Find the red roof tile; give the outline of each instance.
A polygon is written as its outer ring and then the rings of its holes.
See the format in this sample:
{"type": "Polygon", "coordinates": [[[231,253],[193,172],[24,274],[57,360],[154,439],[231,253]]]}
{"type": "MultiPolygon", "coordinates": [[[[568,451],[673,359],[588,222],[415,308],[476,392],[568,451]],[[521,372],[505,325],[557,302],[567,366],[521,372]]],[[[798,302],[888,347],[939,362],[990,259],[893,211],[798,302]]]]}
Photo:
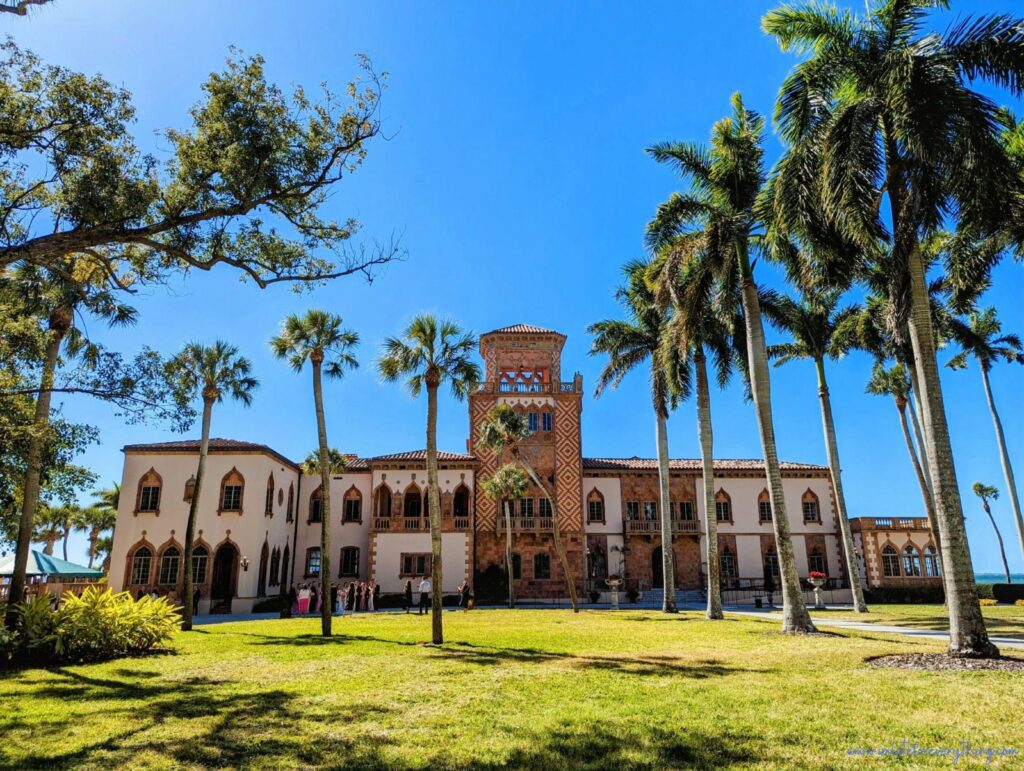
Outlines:
{"type": "MultiPolygon", "coordinates": [[[[384,462],[409,461],[426,461],[426,450],[416,450],[375,456],[366,459],[367,463],[384,462]]],[[[476,460],[474,456],[466,454],[455,453],[444,451],[438,451],[438,460],[449,462],[465,462],[470,463],[476,460]]]]}
{"type": "MultiPolygon", "coordinates": [[[[583,469],[632,471],[643,470],[658,470],[658,459],[634,457],[628,458],[582,458],[583,469]]],[[[713,468],[717,471],[764,470],[764,461],[760,459],[715,459],[713,468]]],[[[682,471],[700,471],[702,467],[701,459],[670,459],[670,469],[682,471]]],[[[784,471],[827,471],[827,466],[781,461],[780,468],[784,471]]]]}
{"type": "MultiPolygon", "coordinates": [[[[217,453],[244,452],[259,452],[273,456],[290,465],[297,468],[299,465],[267,445],[239,440],[220,438],[209,438],[209,451],[217,453]]],[[[122,448],[124,452],[144,453],[151,452],[198,453],[201,443],[199,439],[126,445],[122,448]]]]}
{"type": "Polygon", "coordinates": [[[528,324],[517,323],[512,325],[493,330],[483,335],[498,334],[521,333],[540,334],[552,334],[564,336],[554,330],[528,324]]]}

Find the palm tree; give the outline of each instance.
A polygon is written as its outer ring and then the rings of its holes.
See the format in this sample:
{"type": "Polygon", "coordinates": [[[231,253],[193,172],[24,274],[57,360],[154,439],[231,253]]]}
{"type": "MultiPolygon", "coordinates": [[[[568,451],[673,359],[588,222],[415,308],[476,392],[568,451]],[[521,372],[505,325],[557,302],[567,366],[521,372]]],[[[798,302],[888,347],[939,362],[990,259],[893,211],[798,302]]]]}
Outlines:
{"type": "Polygon", "coordinates": [[[239,354],[238,348],[220,339],[208,346],[195,342],[189,343],[166,365],[168,380],[191,399],[201,396],[203,404],[199,456],[184,538],[184,559],[182,603],[182,632],[192,629],[193,591],[193,556],[197,513],[203,485],[208,454],[212,408],[227,396],[247,406],[251,404],[253,394],[259,382],[251,376],[251,362],[239,354]]]}
{"type": "Polygon", "coordinates": [[[37,510],[37,514],[34,521],[34,526],[33,540],[44,543],[43,552],[48,555],[52,555],[56,544],[63,536],[67,519],[63,507],[41,504],[37,510]]]}
{"type": "Polygon", "coordinates": [[[670,314],[657,304],[654,293],[647,283],[648,262],[630,261],[623,269],[627,279],[626,286],[617,289],[616,297],[626,310],[628,321],[604,320],[591,325],[587,330],[593,337],[590,355],[606,354],[609,360],[599,377],[594,396],[599,398],[608,386],[615,388],[629,372],[646,362],[650,362],[651,397],[656,421],[656,440],[659,474],[659,497],[664,593],[662,610],[666,613],[676,613],[675,594],[675,566],[670,501],[670,464],[667,429],[669,411],[677,406],[681,395],[678,371],[682,364],[675,347],[665,344],[670,314]]]}
{"type": "Polygon", "coordinates": [[[504,464],[496,470],[490,478],[481,481],[481,486],[484,492],[489,498],[502,506],[504,513],[506,528],[506,573],[508,588],[508,603],[510,609],[514,607],[512,527],[511,519],[512,515],[512,501],[523,497],[526,493],[529,481],[521,469],[513,464],[504,464]]]}
{"type": "Polygon", "coordinates": [[[975,482],[972,487],[974,493],[981,500],[983,508],[989,519],[994,529],[996,536],[1004,569],[1005,577],[1007,583],[1012,583],[1012,579],[1000,531],[995,521],[990,508],[989,501],[998,499],[999,495],[998,489],[993,486],[985,485],[979,482],[975,482]]]}
{"type": "Polygon", "coordinates": [[[96,540],[95,547],[95,552],[98,559],[102,554],[101,569],[109,575],[110,563],[110,555],[112,550],[113,540],[113,533],[109,535],[101,536],[96,540]]]}
{"type": "Polygon", "coordinates": [[[868,610],[865,602],[857,555],[850,526],[842,482],[837,439],[825,369],[825,358],[835,360],[845,353],[836,345],[835,332],[838,324],[858,310],[854,307],[838,308],[841,292],[828,290],[819,292],[807,289],[799,302],[785,296],[775,296],[772,302],[765,306],[766,314],[774,325],[791,336],[793,341],[769,346],[767,355],[775,360],[776,367],[791,361],[810,359],[814,363],[817,375],[818,392],[828,459],[832,481],[844,555],[856,612],[865,614],[868,610]]]}
{"type": "MultiPolygon", "coordinates": [[[[348,461],[344,454],[335,448],[329,448],[328,453],[328,463],[330,474],[341,474],[348,470],[348,461]]],[[[303,473],[308,476],[315,476],[320,474],[320,454],[318,449],[310,452],[303,461],[301,465],[303,473]]]]}
{"type": "Polygon", "coordinates": [[[995,403],[989,380],[989,372],[995,362],[1001,361],[1024,364],[1024,346],[1018,336],[1013,334],[1001,335],[1001,325],[993,307],[971,313],[967,324],[957,323],[953,335],[964,350],[947,363],[953,370],[966,367],[968,355],[975,358],[980,368],[985,395],[992,417],[1011,509],[1015,519],[1021,551],[1024,555],[1024,523],[1013,471],[1006,445],[1002,424],[995,403]]]}
{"type": "MultiPolygon", "coordinates": [[[[806,55],[783,82],[777,103],[776,122],[789,148],[777,167],[772,206],[786,227],[798,232],[821,214],[883,266],[908,329],[913,350],[924,435],[942,545],[950,623],[950,655],[976,657],[998,655],[985,630],[969,553],[937,362],[922,239],[953,211],[958,231],[983,233],[998,229],[1013,211],[1018,181],[999,134],[1000,116],[995,102],[972,87],[975,81],[989,80],[1020,94],[1024,89],[1024,45],[1019,31],[1023,22],[1006,15],[959,19],[943,34],[933,34],[927,12],[939,2],[875,0],[863,16],[822,4],[785,5],[765,15],[762,26],[783,48],[806,55]],[[889,248],[874,249],[881,238],[889,248]]],[[[975,266],[976,282],[984,282],[992,261],[975,266]]]]}
{"type": "Polygon", "coordinates": [[[98,553],[98,543],[103,533],[112,531],[116,523],[117,515],[117,509],[103,506],[90,506],[80,510],[79,527],[88,533],[89,546],[88,551],[88,567],[92,568],[98,553]]]}
{"type": "Polygon", "coordinates": [[[515,463],[520,466],[549,502],[552,518],[552,540],[565,580],[574,614],[580,612],[575,583],[561,537],[559,508],[556,497],[551,489],[541,478],[530,459],[529,452],[521,445],[531,434],[526,416],[518,413],[508,404],[500,403],[493,406],[479,428],[478,445],[483,449],[500,454],[507,451],[515,463]]]}
{"type": "MultiPolygon", "coordinates": [[[[330,493],[331,463],[322,394],[322,375],[336,379],[341,378],[347,370],[355,369],[359,364],[352,352],[360,340],[357,333],[343,327],[343,318],[323,310],[311,309],[302,317],[291,314],[283,320],[281,334],[270,341],[271,350],[277,358],[287,360],[295,372],[301,372],[307,361],[311,364],[315,409],[318,433],[319,462],[318,466],[321,482],[321,562],[320,566],[321,598],[329,598],[331,589],[330,556],[330,493]]],[[[332,612],[331,602],[321,602],[321,621],[322,637],[331,636],[332,612]]]]}
{"type": "Polygon", "coordinates": [[[876,362],[872,370],[872,374],[865,391],[871,395],[892,397],[896,406],[904,439],[921,492],[932,540],[941,559],[941,544],[935,516],[933,497],[921,462],[915,447],[908,424],[907,411],[911,388],[906,369],[903,364],[897,363],[887,370],[881,362],[876,362]]]}
{"type": "Polygon", "coordinates": [[[739,93],[732,98],[733,113],[715,124],[709,149],[694,143],[662,143],[648,150],[656,160],[673,165],[690,184],[688,192],[673,194],[660,208],[648,228],[648,242],[656,251],[683,234],[690,236],[684,248],[673,249],[670,257],[674,262],[696,257],[700,261],[695,271],[698,286],[714,283],[728,290],[739,284],[745,329],[751,387],[762,444],[780,566],[783,601],[783,632],[814,631],[805,603],[796,566],[774,432],[768,363],[758,290],[754,279],[751,246],[756,245],[762,226],[755,208],[765,180],[762,149],[764,121],[757,113],[745,109],[739,93]]]}
{"type": "Polygon", "coordinates": [[[377,363],[379,373],[386,382],[396,383],[400,378],[407,378],[406,385],[412,396],[416,398],[425,387],[427,394],[426,459],[428,483],[428,507],[432,552],[431,572],[432,594],[432,639],[434,644],[443,644],[442,597],[441,518],[436,436],[438,388],[447,380],[454,398],[462,400],[481,378],[480,368],[471,359],[476,337],[470,332],[464,332],[456,323],[425,314],[413,319],[407,327],[402,338],[389,338],[384,341],[382,353],[377,363]]]}

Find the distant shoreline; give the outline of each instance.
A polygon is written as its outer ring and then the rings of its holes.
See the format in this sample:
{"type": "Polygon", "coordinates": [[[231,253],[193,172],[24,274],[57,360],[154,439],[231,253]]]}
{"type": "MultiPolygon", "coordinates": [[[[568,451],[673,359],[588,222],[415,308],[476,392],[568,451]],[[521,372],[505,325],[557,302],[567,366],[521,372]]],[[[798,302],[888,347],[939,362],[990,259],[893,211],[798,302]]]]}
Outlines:
{"type": "MultiPolygon", "coordinates": [[[[975,573],[976,583],[1005,583],[1005,574],[1001,573],[975,573]]],[[[1018,573],[1011,573],[1012,583],[1024,583],[1024,574],[1018,573]]]]}

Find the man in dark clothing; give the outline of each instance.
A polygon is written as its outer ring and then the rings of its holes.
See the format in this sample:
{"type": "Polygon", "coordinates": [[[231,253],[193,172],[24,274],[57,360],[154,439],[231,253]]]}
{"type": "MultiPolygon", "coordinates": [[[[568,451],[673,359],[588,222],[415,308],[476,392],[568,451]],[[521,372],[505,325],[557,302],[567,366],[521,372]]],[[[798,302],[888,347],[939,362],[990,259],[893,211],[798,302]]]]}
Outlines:
{"type": "Polygon", "coordinates": [[[429,576],[425,576],[419,585],[420,598],[419,607],[419,614],[422,615],[428,612],[431,606],[431,592],[432,588],[429,576]]]}

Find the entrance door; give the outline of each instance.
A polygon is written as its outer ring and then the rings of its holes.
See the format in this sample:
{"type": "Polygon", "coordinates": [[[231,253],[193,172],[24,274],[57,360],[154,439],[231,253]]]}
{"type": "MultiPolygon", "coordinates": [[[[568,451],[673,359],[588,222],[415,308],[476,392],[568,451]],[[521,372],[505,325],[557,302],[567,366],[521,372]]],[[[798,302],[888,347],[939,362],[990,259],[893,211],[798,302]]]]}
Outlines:
{"type": "Polygon", "coordinates": [[[651,556],[652,584],[652,588],[664,588],[663,563],[663,556],[662,547],[660,546],[654,549],[651,556]]]}
{"type": "Polygon", "coordinates": [[[229,542],[220,546],[216,553],[213,565],[211,588],[212,609],[221,612],[230,612],[232,599],[236,592],[237,578],[238,552],[236,547],[229,542]]]}

